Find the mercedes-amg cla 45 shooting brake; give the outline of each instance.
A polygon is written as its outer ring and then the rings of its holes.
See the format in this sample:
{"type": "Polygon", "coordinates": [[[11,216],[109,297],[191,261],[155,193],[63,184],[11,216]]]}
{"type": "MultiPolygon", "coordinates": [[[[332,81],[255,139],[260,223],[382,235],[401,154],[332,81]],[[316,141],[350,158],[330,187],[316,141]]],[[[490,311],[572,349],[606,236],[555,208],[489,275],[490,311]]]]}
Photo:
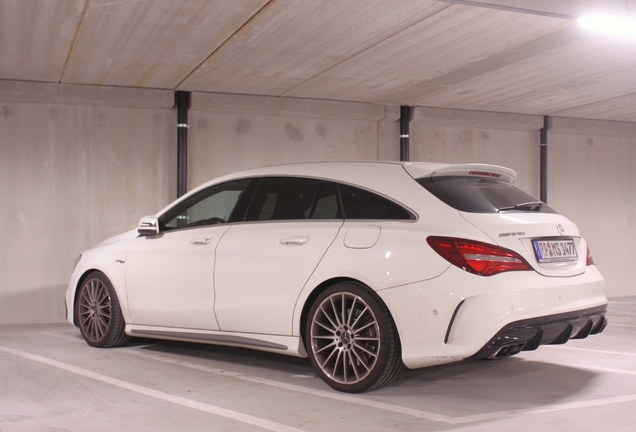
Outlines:
{"type": "Polygon", "coordinates": [[[286,165],[252,170],[217,178],[182,197],[154,216],[142,217],[138,228],[107,240],[82,254],[72,276],[66,296],[69,321],[77,325],[89,346],[110,347],[125,344],[131,336],[238,346],[309,358],[318,375],[335,390],[362,393],[391,383],[405,367],[418,368],[468,359],[499,358],[601,332],[606,326],[604,280],[594,264],[586,243],[574,223],[513,185],[516,174],[512,169],[484,164],[378,163],[335,162],[286,165]]]}

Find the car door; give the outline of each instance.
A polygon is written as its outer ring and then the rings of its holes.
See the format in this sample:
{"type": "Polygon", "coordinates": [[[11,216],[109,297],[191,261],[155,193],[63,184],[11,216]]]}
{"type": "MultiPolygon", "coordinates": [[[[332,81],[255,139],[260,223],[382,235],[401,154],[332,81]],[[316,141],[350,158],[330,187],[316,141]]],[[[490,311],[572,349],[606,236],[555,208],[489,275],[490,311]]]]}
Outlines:
{"type": "Polygon", "coordinates": [[[216,295],[215,312],[221,330],[227,331],[284,335],[292,335],[292,318],[295,304],[300,292],[325,253],[336,237],[343,221],[337,201],[337,192],[334,184],[314,179],[287,177],[261,178],[255,191],[245,218],[245,223],[237,224],[223,236],[217,247],[215,274],[215,285],[216,295]]]}
{"type": "Polygon", "coordinates": [[[158,235],[140,236],[132,242],[127,251],[126,260],[126,280],[129,309],[134,324],[142,325],[214,330],[218,329],[214,308],[215,297],[213,272],[217,243],[230,228],[231,214],[241,194],[248,186],[251,180],[239,180],[210,187],[179,203],[159,218],[160,231],[158,235]]]}

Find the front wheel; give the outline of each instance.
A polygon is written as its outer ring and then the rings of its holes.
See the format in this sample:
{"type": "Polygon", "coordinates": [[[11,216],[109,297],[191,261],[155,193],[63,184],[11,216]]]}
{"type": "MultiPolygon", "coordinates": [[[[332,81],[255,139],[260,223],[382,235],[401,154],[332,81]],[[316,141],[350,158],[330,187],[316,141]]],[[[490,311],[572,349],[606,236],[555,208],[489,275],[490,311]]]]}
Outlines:
{"type": "Polygon", "coordinates": [[[93,272],[82,282],[76,303],[76,317],[82,336],[89,345],[102,348],[120,346],[128,342],[129,338],[124,332],[125,324],[116,293],[109,279],[102,272],[93,272]]]}
{"type": "Polygon", "coordinates": [[[403,371],[400,343],[395,324],[384,302],[368,287],[356,282],[341,282],[333,285],[321,293],[313,303],[307,318],[305,339],[308,343],[308,352],[311,363],[321,378],[334,389],[345,392],[356,393],[377,389],[390,383],[403,371]]]}

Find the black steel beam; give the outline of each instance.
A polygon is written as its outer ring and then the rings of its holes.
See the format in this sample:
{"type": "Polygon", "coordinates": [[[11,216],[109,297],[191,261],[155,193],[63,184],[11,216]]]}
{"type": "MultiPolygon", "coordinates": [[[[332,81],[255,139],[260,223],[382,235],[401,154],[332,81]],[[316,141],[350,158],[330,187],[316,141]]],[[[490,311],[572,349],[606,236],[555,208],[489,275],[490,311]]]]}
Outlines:
{"type": "Polygon", "coordinates": [[[411,115],[412,111],[410,106],[401,106],[400,109],[400,161],[410,161],[410,139],[409,124],[411,120],[411,115]]]}
{"type": "Polygon", "coordinates": [[[188,122],[188,111],[190,107],[190,92],[184,91],[175,91],[175,102],[177,109],[177,197],[180,197],[187,192],[187,131],[189,127],[188,122]]]}
{"type": "Polygon", "coordinates": [[[548,198],[548,189],[547,185],[548,177],[548,131],[552,126],[552,120],[550,116],[544,116],[544,125],[540,132],[540,200],[547,204],[548,198]]]}

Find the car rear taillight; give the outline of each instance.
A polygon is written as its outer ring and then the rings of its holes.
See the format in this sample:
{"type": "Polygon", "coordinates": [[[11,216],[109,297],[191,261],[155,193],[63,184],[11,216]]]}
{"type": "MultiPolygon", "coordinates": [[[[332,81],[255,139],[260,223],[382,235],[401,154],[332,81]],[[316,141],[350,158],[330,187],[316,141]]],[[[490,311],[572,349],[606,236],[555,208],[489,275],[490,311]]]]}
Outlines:
{"type": "Polygon", "coordinates": [[[590,249],[587,246],[586,262],[586,266],[595,265],[594,262],[590,249]]]}
{"type": "Polygon", "coordinates": [[[510,250],[497,246],[465,239],[432,236],[427,238],[429,245],[440,255],[452,264],[469,272],[483,276],[489,276],[508,271],[517,271],[532,270],[531,266],[518,254],[510,250]]]}

